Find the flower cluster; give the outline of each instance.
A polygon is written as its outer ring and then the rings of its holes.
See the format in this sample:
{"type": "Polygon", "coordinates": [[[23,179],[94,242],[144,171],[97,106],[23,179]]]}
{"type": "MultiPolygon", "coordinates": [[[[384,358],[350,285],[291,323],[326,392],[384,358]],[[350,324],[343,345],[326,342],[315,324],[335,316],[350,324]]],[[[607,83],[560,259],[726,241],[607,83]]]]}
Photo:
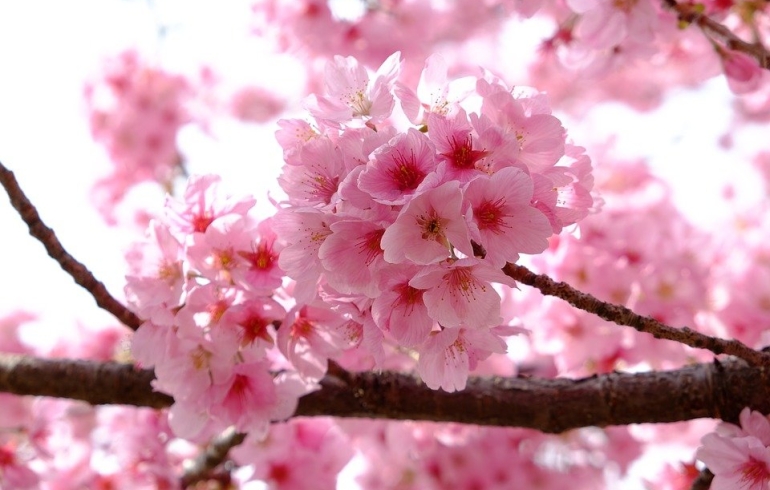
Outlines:
{"type": "Polygon", "coordinates": [[[361,487],[370,490],[402,489],[406,490],[475,489],[501,490],[511,488],[536,488],[546,490],[567,488],[586,489],[602,488],[605,472],[618,470],[622,474],[639,454],[639,444],[629,436],[627,428],[585,429],[571,431],[558,435],[548,434],[528,429],[468,426],[422,422],[408,422],[340,420],[339,424],[349,435],[363,456],[363,467],[356,481],[361,487]]]}
{"type": "MultiPolygon", "coordinates": [[[[128,277],[127,298],[144,323],[133,338],[132,354],[141,365],[155,367],[157,389],[175,396],[169,424],[179,435],[198,442],[233,424],[238,430],[264,436],[270,421],[290,417],[299,397],[311,391],[325,374],[330,358],[350,369],[392,366],[403,351],[415,354],[417,370],[429,387],[449,391],[464,389],[468,373],[491,354],[506,352],[504,337],[522,330],[503,324],[500,295],[493,284],[515,285],[500,269],[522,255],[543,252],[551,235],[586,215],[591,204],[591,164],[580,148],[567,144],[563,127],[550,112],[543,94],[511,90],[487,73],[469,83],[449,83],[442,59],[429,58],[418,92],[397,83],[401,61],[397,52],[373,76],[353,58],[337,58],[326,69],[327,94],[307,99],[314,121],[282,120],[278,136],[287,161],[279,182],[289,196],[274,217],[259,221],[253,214],[254,199],[223,196],[217,176],[192,177],[182,202],[168,199],[165,218],[152,222],[149,241],[128,256],[134,269],[128,277]],[[401,94],[406,130],[395,129],[396,92],[401,94]],[[468,113],[463,105],[475,103],[481,110],[468,113]],[[459,92],[457,86],[471,86],[471,91],[459,92]]],[[[415,367],[414,361],[403,361],[399,367],[415,367]]]]}
{"type": "Polygon", "coordinates": [[[336,57],[325,69],[326,96],[311,96],[306,104],[314,120],[283,120],[277,135],[287,162],[279,181],[288,198],[275,217],[274,229],[286,245],[278,263],[296,283],[295,296],[298,302],[343,303],[358,326],[362,340],[375,339],[373,357],[382,360],[381,339],[418,354],[417,370],[429,387],[451,391],[463,389],[469,371],[492,353],[506,351],[501,328],[501,298],[492,283],[515,286],[500,268],[524,255],[545,251],[550,236],[585,216],[591,204],[591,163],[581,148],[568,143],[561,122],[551,114],[545,95],[524,89],[512,90],[490,74],[453,81],[448,80],[446,63],[437,55],[428,59],[416,91],[397,82],[401,61],[396,52],[372,75],[353,58],[336,57]],[[402,107],[402,130],[396,107],[402,107]]]}
{"type": "Polygon", "coordinates": [[[102,74],[87,83],[84,91],[93,139],[104,145],[114,166],[113,173],[99,182],[96,189],[97,204],[108,218],[112,215],[113,209],[132,185],[145,181],[156,181],[168,184],[174,176],[181,159],[176,142],[176,136],[179,128],[191,119],[186,105],[192,95],[192,86],[183,76],[166,72],[144,59],[134,50],[128,50],[107,61],[102,74]]]}
{"type": "MultiPolygon", "coordinates": [[[[273,348],[276,341],[275,324],[287,324],[286,330],[296,328],[285,322],[288,311],[272,297],[283,280],[276,263],[280,249],[268,220],[258,221],[248,213],[256,202],[253,198],[234,199],[221,194],[219,177],[203,176],[190,178],[183,202],[168,199],[165,219],[152,222],[148,242],[135,248],[128,258],[134,269],[127,279],[126,291],[130,303],[145,321],[133,338],[132,354],[143,366],[154,366],[157,377],[156,389],[172,394],[177,401],[171,410],[170,423],[175,432],[191,440],[203,440],[231,425],[241,431],[264,434],[270,421],[287,418],[293,413],[298,398],[313,387],[312,381],[302,381],[291,371],[275,375],[270,371],[281,369],[283,362],[273,348]]],[[[290,313],[298,318],[306,313],[302,311],[290,313]]]]}

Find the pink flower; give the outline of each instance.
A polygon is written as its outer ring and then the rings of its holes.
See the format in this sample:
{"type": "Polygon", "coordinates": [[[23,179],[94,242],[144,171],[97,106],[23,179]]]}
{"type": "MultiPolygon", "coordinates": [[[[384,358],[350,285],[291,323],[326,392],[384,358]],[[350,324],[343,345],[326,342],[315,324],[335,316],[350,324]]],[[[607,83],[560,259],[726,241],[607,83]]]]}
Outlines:
{"type": "Polygon", "coordinates": [[[371,310],[372,317],[377,326],[382,330],[390,333],[399,344],[409,347],[416,346],[423,342],[433,327],[434,321],[430,317],[423,301],[423,290],[411,286],[409,282],[415,275],[420,268],[410,265],[408,266],[395,266],[388,268],[380,287],[382,293],[374,299],[371,310]]]}
{"type": "Polygon", "coordinates": [[[442,56],[435,54],[427,58],[417,88],[416,95],[408,86],[396,83],[396,93],[400,100],[404,112],[413,124],[425,124],[429,115],[434,114],[445,116],[453,116],[459,109],[459,103],[472,93],[476,82],[474,77],[466,77],[448,81],[448,64],[442,56]]]}
{"type": "Polygon", "coordinates": [[[701,446],[696,453],[696,458],[703,462],[715,476],[711,488],[715,490],[742,489],[749,490],[765,490],[770,482],[770,450],[756,438],[752,437],[728,438],[712,433],[703,437],[701,446]]]}
{"type": "Polygon", "coordinates": [[[380,269],[386,264],[383,258],[383,252],[380,244],[384,231],[384,227],[364,220],[345,220],[334,223],[331,227],[332,233],[324,242],[319,249],[319,256],[326,270],[325,276],[331,285],[340,292],[348,294],[363,294],[374,299],[379,293],[378,285],[380,269]]]}
{"type": "Polygon", "coordinates": [[[717,50],[719,55],[730,90],[735,94],[744,94],[752,92],[759,88],[762,80],[762,70],[756,59],[742,52],[721,48],[717,50]]]}
{"type": "Polygon", "coordinates": [[[343,317],[329,309],[323,303],[316,306],[307,306],[296,307],[289,312],[278,330],[277,344],[282,354],[292,363],[303,379],[320,380],[326,372],[328,359],[339,354],[347,342],[338,334],[338,328],[346,321],[343,317]]]}
{"type": "Polygon", "coordinates": [[[297,301],[311,301],[315,294],[315,285],[324,269],[318,256],[318,252],[325,239],[332,233],[330,226],[335,220],[334,215],[311,208],[287,208],[279,211],[274,217],[273,231],[288,245],[281,251],[279,258],[279,266],[290,277],[296,280],[299,286],[305,287],[305,294],[297,297],[297,301]]]}
{"type": "Polygon", "coordinates": [[[223,195],[220,189],[221,177],[209,173],[209,175],[197,175],[189,178],[184,196],[184,202],[179,202],[169,197],[166,202],[166,209],[168,218],[172,226],[173,231],[185,234],[205,232],[209,225],[217,218],[231,213],[244,214],[253,207],[256,201],[253,197],[244,197],[236,199],[227,195],[223,195]]]}
{"type": "Polygon", "coordinates": [[[221,286],[230,286],[233,282],[233,273],[238,269],[245,269],[247,265],[238,252],[249,248],[256,224],[251,219],[237,214],[230,214],[217,219],[202,233],[197,233],[192,235],[187,251],[188,259],[192,267],[204,277],[221,286]]]}
{"type": "Polygon", "coordinates": [[[148,241],[133,247],[126,257],[132,269],[131,274],[127,275],[125,292],[129,302],[141,318],[148,319],[160,324],[170,324],[172,319],[169,311],[181,304],[185,281],[183,270],[182,244],[172,236],[167,226],[153,220],[148,229],[148,241]]]}
{"type": "Polygon", "coordinates": [[[276,131],[275,135],[278,142],[283,149],[284,158],[287,163],[293,161],[297,160],[296,156],[303,146],[310,141],[315,140],[321,136],[318,131],[307,122],[299,119],[280,119],[277,123],[280,129],[276,131]]]}
{"type": "Polygon", "coordinates": [[[273,218],[269,218],[260,222],[257,227],[257,234],[252,239],[248,250],[238,250],[238,254],[246,263],[246,267],[233,271],[233,279],[247,290],[262,294],[270,294],[281,285],[284,272],[278,265],[278,261],[283,245],[277,242],[277,235],[272,228],[273,218]]]}
{"type": "Polygon", "coordinates": [[[389,143],[378,148],[373,154],[370,162],[358,177],[359,188],[367,192],[377,201],[384,204],[404,204],[411,196],[437,184],[436,179],[426,179],[428,175],[436,169],[435,155],[436,149],[424,134],[410,127],[406,134],[401,134],[392,139],[389,143]]]}
{"type": "Polygon", "coordinates": [[[392,88],[401,68],[400,52],[396,52],[385,60],[371,80],[365,67],[352,57],[335,56],[334,61],[327,64],[325,70],[325,90],[328,95],[324,97],[310,96],[307,101],[307,108],[314,117],[335,126],[348,123],[355,118],[360,118],[371,126],[387,118],[391,113],[395,105],[392,88]]]}
{"type": "Polygon", "coordinates": [[[391,263],[400,263],[409,260],[418,264],[431,264],[450,258],[453,247],[469,257],[473,255],[465,217],[461,214],[462,194],[456,181],[452,181],[422,193],[410,201],[393,224],[386,229],[381,242],[385,260],[391,263]]]}
{"type": "Polygon", "coordinates": [[[442,389],[448,392],[460,391],[465,388],[469,372],[475,368],[479,361],[485,359],[492,353],[506,353],[506,346],[504,341],[487,330],[481,330],[461,328],[446,328],[439,332],[434,332],[419,349],[420,355],[417,370],[423,380],[430,389],[442,389]]]}
{"type": "Polygon", "coordinates": [[[516,99],[508,92],[498,90],[485,97],[482,106],[482,114],[487,116],[494,123],[502,128],[507,140],[515,142],[520,150],[516,158],[523,163],[533,172],[538,172],[553,166],[564,155],[565,141],[565,131],[560,121],[549,113],[539,112],[525,105],[528,99],[516,99]]]}
{"type": "Polygon", "coordinates": [[[264,351],[265,347],[273,346],[275,333],[272,323],[281,321],[287,313],[282,306],[273,299],[264,297],[242,303],[231,307],[225,313],[224,323],[236,325],[241,347],[259,346],[260,351],[264,351]]]}
{"type": "Polygon", "coordinates": [[[770,482],[770,423],[765,415],[751,410],[747,407],[740,412],[740,427],[727,423],[720,424],[714,432],[702,437],[701,444],[696,453],[696,458],[704,463],[715,476],[711,488],[717,490],[737,488],[751,490],[765,490],[770,482]]]}
{"type": "Polygon", "coordinates": [[[548,245],[547,239],[552,235],[552,229],[546,216],[530,204],[533,194],[533,184],[531,178],[519,169],[510,167],[499,170],[490,177],[480,176],[469,183],[464,194],[471,205],[473,221],[478,229],[480,243],[486,251],[486,258],[494,267],[502,267],[507,262],[515,262],[519,257],[519,253],[535,254],[544,251],[548,245]]]}
{"type": "Polygon", "coordinates": [[[269,372],[269,362],[264,362],[238,364],[233,367],[231,374],[224,382],[213,386],[210,392],[213,399],[210,410],[212,414],[223,419],[228,424],[233,424],[239,431],[248,432],[255,430],[259,433],[264,433],[270,421],[273,409],[278,403],[278,397],[272,376],[269,372]]]}
{"type": "Polygon", "coordinates": [[[480,174],[482,170],[486,171],[485,166],[478,162],[491,153],[480,148],[478,140],[473,133],[465,112],[461,108],[452,118],[434,114],[428,115],[429,138],[435,145],[447,180],[454,179],[465,182],[480,174]]]}
{"type": "Polygon", "coordinates": [[[492,286],[491,281],[514,286],[514,282],[500,271],[475,258],[467,258],[454,261],[450,261],[424,268],[408,284],[415,288],[425,290],[423,297],[430,317],[445,327],[456,327],[462,324],[474,328],[495,326],[501,322],[500,311],[501,298],[492,286]]]}
{"type": "Polygon", "coordinates": [[[192,403],[199,407],[205,407],[209,402],[203,395],[213,382],[217,382],[226,377],[231,369],[232,350],[219,346],[200,337],[197,339],[179,339],[173,344],[168,344],[163,356],[155,358],[155,372],[158,379],[152,384],[156,390],[168,393],[175,397],[176,402],[192,403]]]}
{"type": "Polygon", "coordinates": [[[319,138],[310,141],[302,147],[297,156],[298,165],[284,165],[282,173],[278,180],[280,186],[287,194],[291,203],[297,206],[303,206],[322,207],[331,203],[340,182],[345,174],[342,150],[328,138],[319,138]]]}

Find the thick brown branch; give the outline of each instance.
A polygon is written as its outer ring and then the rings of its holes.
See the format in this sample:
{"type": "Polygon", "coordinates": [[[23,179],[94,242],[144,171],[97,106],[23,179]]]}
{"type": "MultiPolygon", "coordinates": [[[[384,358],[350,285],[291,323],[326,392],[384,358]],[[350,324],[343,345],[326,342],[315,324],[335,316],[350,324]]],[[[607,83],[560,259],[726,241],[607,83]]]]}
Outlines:
{"type": "Polygon", "coordinates": [[[591,295],[579,291],[564,282],[557,282],[545,275],[535,273],[523,266],[509,263],[503,269],[504,273],[519,282],[537,288],[543,294],[561,298],[577,308],[594,314],[606,320],[622,325],[630,326],[641,332],[649,333],[656,338],[672,340],[696,348],[706,349],[717,354],[727,354],[739,357],[756,366],[770,366],[770,355],[754,350],[737,340],[726,340],[708,336],[686,327],[674,328],[663,324],[649,317],[642,316],[623,306],[601,301],[591,295]]]}
{"type": "Polygon", "coordinates": [[[75,281],[79,285],[88,291],[94,298],[98,306],[116,316],[120,321],[133,330],[137,329],[141,323],[140,319],[112,296],[107,290],[103,283],[97,280],[89,270],[66,251],[52,230],[43,223],[36,209],[18,185],[13,173],[0,162],[0,182],[7,192],[11,203],[28,227],[29,233],[43,244],[49,256],[58,262],[62,269],[68,273],[75,281]]]}
{"type": "MultiPolygon", "coordinates": [[[[614,373],[581,379],[491,378],[470,378],[466,389],[458,394],[429,390],[416,377],[394,373],[351,373],[344,379],[328,374],[321,382],[322,389],[301,398],[296,415],[433,421],[530,428],[553,433],[586,426],[623,425],[633,423],[665,423],[708,417],[737,422],[739,411],[746,406],[770,414],[770,369],[749,366],[738,360],[724,363],[700,364],[673,371],[640,373],[614,373]]],[[[158,408],[170,406],[174,399],[151,389],[152,371],[135,369],[132,365],[107,362],[38,359],[3,353],[0,357],[0,391],[24,395],[39,395],[78,399],[94,404],[125,404],[158,408]]]]}

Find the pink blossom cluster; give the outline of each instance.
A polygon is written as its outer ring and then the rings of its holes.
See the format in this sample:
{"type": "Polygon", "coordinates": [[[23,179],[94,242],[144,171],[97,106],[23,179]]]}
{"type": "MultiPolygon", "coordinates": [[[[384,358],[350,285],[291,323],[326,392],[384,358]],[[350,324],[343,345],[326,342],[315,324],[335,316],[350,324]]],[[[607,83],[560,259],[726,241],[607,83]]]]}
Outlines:
{"type": "Polygon", "coordinates": [[[464,388],[468,372],[489,355],[505,351],[500,295],[494,285],[515,286],[500,268],[524,255],[545,251],[550,236],[584,217],[593,203],[591,165],[582,148],[569,144],[562,124],[550,112],[545,95],[524,89],[512,90],[488,73],[472,79],[449,81],[445,62],[435,55],[427,60],[417,91],[399,82],[400,53],[390,56],[374,74],[350,57],[337,57],[325,67],[326,95],[309,97],[306,104],[313,120],[281,120],[277,137],[283,148],[286,165],[278,181],[288,197],[275,216],[274,230],[285,243],[278,264],[296,283],[294,292],[297,302],[312,305],[320,301],[344,305],[377,365],[384,360],[383,342],[417,353],[417,370],[429,387],[452,391],[464,388]],[[405,128],[398,130],[397,101],[405,128]]]}
{"type": "Polygon", "coordinates": [[[346,438],[326,419],[294,420],[286,424],[270,424],[288,418],[294,413],[299,397],[317,388],[316,381],[326,373],[326,358],[339,355],[350,344],[346,317],[320,303],[292,306],[288,290],[282,287],[284,274],[278,265],[278,256],[284,246],[272,231],[272,219],[258,220],[250,212],[256,201],[251,197],[234,198],[223,193],[219,176],[192,176],[181,202],[168,198],[165,217],[151,222],[147,241],[138,245],[127,255],[133,271],[127,276],[126,292],[130,304],[145,321],[133,337],[130,353],[141,366],[154,367],[156,378],[154,388],[172,395],[176,401],[169,411],[169,423],[175,434],[202,444],[230,426],[249,435],[245,443],[234,452],[234,458],[245,467],[234,478],[241,483],[256,480],[267,482],[273,488],[335,488],[337,475],[353,454],[346,438]]]}
{"type": "MultiPolygon", "coordinates": [[[[379,1],[363,2],[357,12],[337,13],[326,0],[305,0],[297,2],[260,0],[253,3],[255,33],[262,38],[271,38],[278,52],[294,52],[307,59],[311,91],[318,90],[311,82],[317,78],[318,61],[339,54],[354,56],[368,66],[375,66],[395,50],[400,50],[410,59],[422,59],[432,52],[442,51],[449,55],[465,52],[464,41],[474,35],[488,44],[499,43],[521,20],[537,17],[541,22],[553,25],[552,35],[542,43],[540,55],[531,60],[529,83],[547,91],[562,109],[582,111],[594,103],[606,100],[620,100],[640,110],[651,110],[662,102],[664,94],[674,85],[694,86],[722,73],[730,90],[739,95],[750,94],[747,111],[768,104],[767,90],[770,79],[755,58],[733,47],[720,33],[701,28],[695,23],[681,25],[677,13],[668,3],[651,0],[570,0],[566,2],[520,1],[488,1],[483,3],[453,2],[379,1]]],[[[767,44],[766,5],[750,2],[710,1],[697,3],[674,2],[684,12],[705,13],[734,31],[738,38],[767,44]]],[[[420,68],[411,63],[404,66],[406,79],[415,79],[420,68]]],[[[467,57],[460,54],[453,61],[454,66],[468,66],[467,57]]]]}
{"type": "Polygon", "coordinates": [[[720,424],[715,432],[705,435],[695,457],[705,464],[714,475],[710,488],[714,490],[731,489],[760,490],[767,488],[770,483],[770,422],[766,416],[759,412],[744,408],[739,415],[740,426],[727,423],[720,424]]]}
{"type": "Polygon", "coordinates": [[[170,73],[153,65],[134,50],[127,50],[108,60],[105,64],[103,73],[86,83],[84,91],[92,134],[95,140],[105,147],[114,167],[111,174],[98,182],[96,188],[96,201],[107,218],[111,216],[114,208],[131,186],[144,181],[156,181],[169,185],[181,163],[181,157],[176,143],[176,136],[180,127],[191,119],[186,105],[191,95],[191,86],[183,76],[170,73]]]}
{"type": "MultiPolygon", "coordinates": [[[[410,60],[421,60],[449,44],[458,45],[475,36],[491,37],[499,32],[510,17],[531,17],[540,7],[542,0],[517,1],[503,0],[489,0],[482,3],[471,0],[447,2],[432,0],[373,1],[353,3],[339,2],[336,7],[326,0],[257,0],[252,3],[254,33],[262,39],[270,39],[278,52],[289,52],[307,59],[309,70],[315,71],[319,60],[326,60],[336,55],[353,56],[367,66],[377,65],[398,49],[410,60]]],[[[414,68],[419,71],[419,62],[406,68],[411,76],[414,68]]]]}
{"type": "Polygon", "coordinates": [[[332,419],[317,417],[315,418],[294,418],[284,423],[273,424],[266,439],[249,435],[243,443],[231,451],[234,461],[247,468],[235,474],[238,483],[243,484],[249,481],[262,481],[271,489],[312,490],[332,490],[337,488],[338,475],[354,455],[354,448],[348,435],[340,429],[332,419]]]}
{"type": "Polygon", "coordinates": [[[144,322],[132,340],[132,354],[137,361],[147,367],[153,366],[157,377],[156,388],[174,396],[176,402],[171,409],[170,423],[176,433],[195,441],[205,440],[233,424],[239,431],[264,435],[271,420],[287,419],[294,411],[298,397],[312,390],[323,372],[320,368],[314,371],[315,377],[301,379],[275,347],[277,343],[285,353],[290,332],[304,330],[317,310],[310,307],[287,310],[275,299],[276,289],[281,287],[283,274],[276,262],[281,248],[268,220],[258,220],[248,213],[256,202],[252,197],[232,198],[220,192],[220,177],[211,175],[191,178],[182,202],[168,199],[165,218],[151,223],[148,242],[135,248],[128,258],[134,269],[127,279],[126,293],[130,303],[144,322]]]}
{"type": "Polygon", "coordinates": [[[640,455],[639,444],[629,436],[627,428],[592,428],[570,431],[560,435],[544,434],[535,430],[432,423],[344,420],[339,422],[366,460],[356,482],[366,490],[383,490],[396,488],[404,490],[437,490],[450,488],[460,490],[525,488],[552,489],[572,488],[581,489],[602,488],[607,480],[625,473],[633,460],[640,455]]]}
{"type": "MultiPolygon", "coordinates": [[[[739,37],[753,37],[756,41],[766,40],[765,20],[760,14],[763,8],[744,7],[730,2],[705,2],[697,5],[687,2],[656,2],[652,0],[567,0],[567,9],[560,5],[550,4],[545,8],[558,24],[554,35],[543,44],[543,51],[550,57],[540,57],[541,69],[555,70],[554,62],[576,75],[580,74],[595,82],[597,76],[630,82],[643,78],[646,89],[617,87],[619,98],[627,100],[639,107],[640,99],[660,95],[675,81],[687,83],[700,82],[721,72],[725,75],[729,89],[736,94],[744,94],[756,91],[767,80],[756,58],[734,48],[724,38],[723,33],[694,25],[680,24],[679,14],[694,13],[696,18],[706,10],[717,19],[729,25],[739,37]],[[658,73],[649,73],[653,69],[658,73]]],[[[584,80],[586,89],[595,92],[588,80],[584,80]]],[[[562,85],[565,81],[551,78],[551,82],[562,85]]],[[[602,97],[611,96],[614,90],[602,97]]]]}
{"type": "MultiPolygon", "coordinates": [[[[0,489],[23,489],[64,490],[78,488],[150,489],[178,487],[178,477],[183,460],[195,456],[198,451],[196,447],[173,436],[167,421],[167,411],[119,406],[95,407],[82,402],[61,399],[24,397],[1,393],[0,398],[0,489]]],[[[28,343],[30,336],[23,340],[21,330],[36,318],[24,312],[15,312],[0,320],[0,352],[35,356],[66,355],[87,359],[110,360],[119,349],[119,339],[111,328],[92,332],[77,345],[63,335],[51,349],[28,343]]]]}
{"type": "Polygon", "coordinates": [[[705,319],[713,331],[720,336],[739,340],[754,348],[762,348],[768,344],[770,337],[765,327],[770,319],[770,248],[767,243],[767,235],[770,225],[767,204],[763,203],[745,212],[738,213],[726,227],[731,233],[724,233],[718,247],[718,260],[714,262],[712,273],[714,277],[709,293],[711,312],[705,319]]]}
{"type": "MultiPolygon", "coordinates": [[[[175,397],[169,421],[177,434],[198,442],[232,425],[241,431],[264,436],[270,421],[286,419],[293,413],[298,397],[314,389],[331,359],[338,359],[351,369],[386,365],[405,350],[415,353],[417,370],[429,387],[452,391],[464,388],[468,373],[491,354],[505,352],[504,336],[520,331],[502,322],[500,295],[492,284],[515,285],[500,269],[523,254],[544,251],[548,237],[585,216],[591,203],[591,165],[581,149],[565,142],[565,130],[549,110],[544,96],[530,91],[516,94],[488,74],[475,80],[473,92],[454,95],[441,58],[430,58],[417,92],[397,83],[401,57],[397,52],[373,76],[353,58],[337,58],[327,67],[327,94],[307,100],[314,124],[299,120],[282,121],[278,135],[287,162],[279,182],[288,195],[275,217],[258,221],[251,212],[255,199],[224,196],[218,176],[191,177],[182,202],[168,198],[165,217],[151,223],[148,241],[130,252],[126,292],[130,305],[145,322],[133,337],[132,354],[141,365],[156,369],[156,388],[175,397]],[[413,126],[399,133],[391,123],[397,92],[413,126]],[[481,110],[467,114],[460,102],[474,95],[481,110]],[[358,354],[342,354],[356,346],[358,354]]],[[[396,360],[401,367],[415,364],[396,360]]]]}

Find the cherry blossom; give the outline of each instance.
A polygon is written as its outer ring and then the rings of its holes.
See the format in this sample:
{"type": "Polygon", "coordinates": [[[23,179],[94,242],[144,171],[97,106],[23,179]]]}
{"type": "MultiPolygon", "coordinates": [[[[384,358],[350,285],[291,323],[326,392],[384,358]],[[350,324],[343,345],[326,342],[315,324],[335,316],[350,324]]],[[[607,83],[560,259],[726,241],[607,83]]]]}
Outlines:
{"type": "Polygon", "coordinates": [[[461,209],[462,203],[462,193],[456,182],[448,182],[438,187],[430,189],[409,201],[395,222],[386,229],[381,240],[385,261],[392,263],[398,263],[410,260],[418,264],[431,264],[449,258],[454,248],[467,255],[472,255],[470,244],[468,225],[461,209]]]}
{"type": "Polygon", "coordinates": [[[398,135],[386,145],[381,146],[372,154],[372,164],[367,166],[358,177],[358,185],[360,189],[370,194],[376,201],[384,204],[399,205],[405,204],[413,195],[419,194],[429,187],[435,187],[438,183],[435,178],[428,177],[436,168],[435,156],[436,150],[428,139],[420,132],[412,128],[406,134],[398,135]]]}
{"type": "Polygon", "coordinates": [[[400,53],[396,52],[384,61],[371,79],[365,67],[352,57],[335,56],[333,63],[326,64],[325,73],[325,87],[328,95],[321,97],[311,96],[307,102],[308,109],[315,117],[327,123],[346,123],[355,118],[360,118],[368,125],[374,126],[391,114],[395,103],[392,93],[392,88],[401,66],[400,53]]]}
{"type": "Polygon", "coordinates": [[[445,327],[458,327],[464,324],[472,328],[491,327],[500,324],[500,297],[492,286],[491,281],[513,286],[513,281],[496,269],[474,258],[466,258],[425,268],[408,283],[412,287],[424,290],[423,298],[430,316],[445,327]]]}
{"type": "Polygon", "coordinates": [[[534,187],[531,179],[521,170],[514,168],[504,168],[489,177],[480,176],[469,183],[465,191],[465,196],[471,205],[473,221],[478,229],[478,241],[486,251],[486,259],[495,266],[501,267],[507,262],[517,262],[520,253],[538,254],[548,247],[547,239],[553,233],[548,220],[544,214],[531,205],[534,187]]]}
{"type": "Polygon", "coordinates": [[[468,374],[476,365],[479,361],[484,359],[493,353],[501,353],[506,351],[505,343],[498,337],[488,331],[482,330],[462,328],[448,328],[432,334],[420,347],[420,356],[417,368],[422,378],[429,387],[433,389],[441,388],[445,391],[452,392],[464,389],[466,385],[468,374]]]}
{"type": "Polygon", "coordinates": [[[764,416],[756,414],[745,408],[741,413],[741,428],[723,426],[725,433],[712,433],[704,436],[701,447],[697,451],[696,456],[699,460],[703,461],[715,475],[712,485],[716,488],[734,488],[761,489],[766,487],[770,481],[770,451],[767,446],[770,442],[770,424],[764,416]]]}

